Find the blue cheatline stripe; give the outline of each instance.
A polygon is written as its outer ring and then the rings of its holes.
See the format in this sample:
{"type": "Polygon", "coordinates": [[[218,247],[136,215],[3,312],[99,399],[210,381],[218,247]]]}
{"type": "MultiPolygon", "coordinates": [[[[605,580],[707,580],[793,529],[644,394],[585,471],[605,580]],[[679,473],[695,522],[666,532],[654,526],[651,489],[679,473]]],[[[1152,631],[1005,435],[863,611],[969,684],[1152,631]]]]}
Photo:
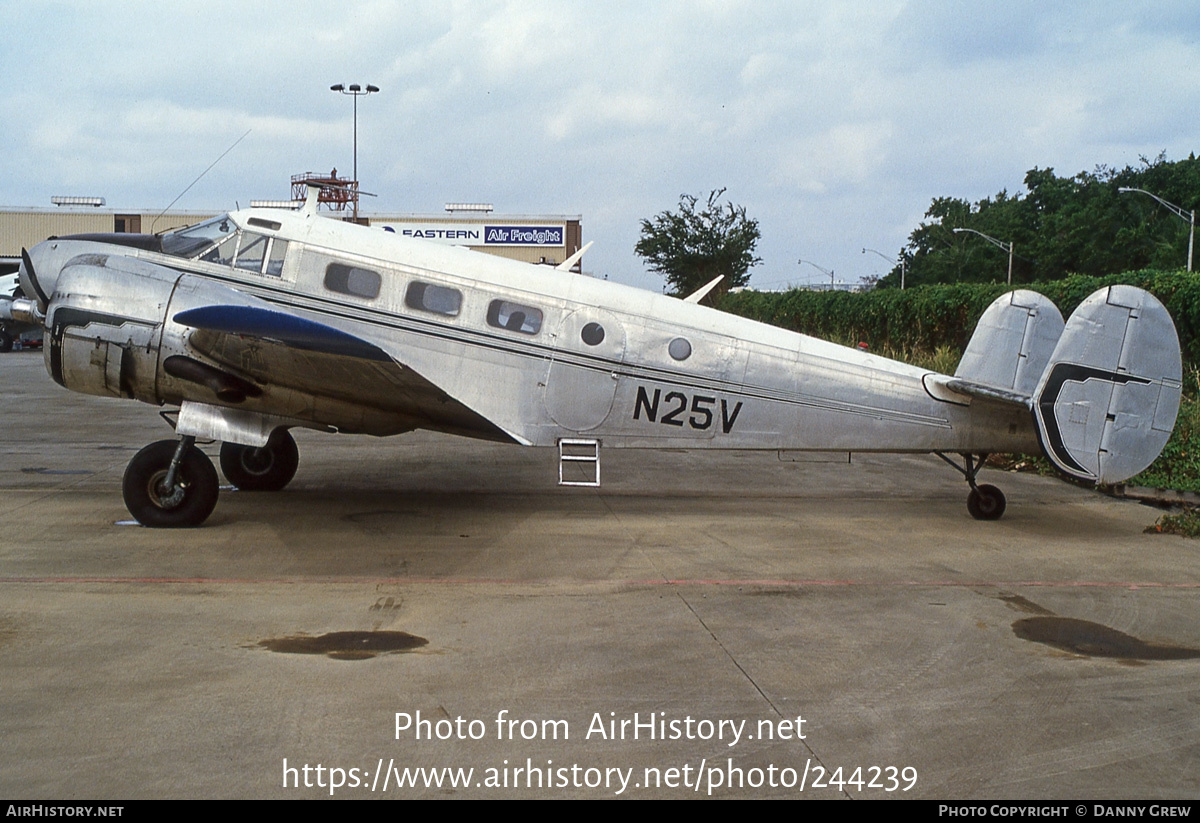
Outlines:
{"type": "Polygon", "coordinates": [[[271,339],[301,350],[314,351],[363,359],[392,362],[392,358],[377,346],[338,329],[288,313],[247,306],[217,305],[182,311],[174,316],[175,322],[198,329],[250,337],[271,339]]]}

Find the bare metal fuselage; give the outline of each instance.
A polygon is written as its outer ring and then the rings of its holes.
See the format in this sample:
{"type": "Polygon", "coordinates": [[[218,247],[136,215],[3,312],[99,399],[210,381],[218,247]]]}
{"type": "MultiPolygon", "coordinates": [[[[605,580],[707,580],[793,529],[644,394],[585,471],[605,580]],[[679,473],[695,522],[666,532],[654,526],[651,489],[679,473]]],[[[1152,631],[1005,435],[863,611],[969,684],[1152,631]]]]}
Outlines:
{"type": "Polygon", "coordinates": [[[277,424],[386,435],[422,427],[543,447],[583,435],[607,446],[973,453],[1039,450],[1033,418],[1028,409],[947,392],[922,369],[646,291],[398,236],[309,214],[251,210],[229,216],[242,229],[256,216],[255,233],[287,241],[287,253],[278,272],[248,271],[237,266],[89,239],[48,240],[30,252],[42,289],[55,295],[45,355],[50,373],[70,388],[151,402],[229,407],[277,424]],[[175,319],[188,310],[239,305],[262,306],[320,323],[379,348],[393,363],[346,354],[308,357],[302,349],[240,344],[175,319]],[[164,366],[172,356],[211,363],[256,385],[259,389],[228,403],[213,386],[164,366]],[[330,270],[339,266],[378,274],[378,294],[362,296],[330,288],[330,270]],[[488,319],[498,301],[541,312],[537,330],[506,328],[488,319]],[[428,284],[460,295],[454,313],[413,307],[413,283],[428,284]],[[90,322],[88,314],[124,320],[119,333],[90,322]]]}

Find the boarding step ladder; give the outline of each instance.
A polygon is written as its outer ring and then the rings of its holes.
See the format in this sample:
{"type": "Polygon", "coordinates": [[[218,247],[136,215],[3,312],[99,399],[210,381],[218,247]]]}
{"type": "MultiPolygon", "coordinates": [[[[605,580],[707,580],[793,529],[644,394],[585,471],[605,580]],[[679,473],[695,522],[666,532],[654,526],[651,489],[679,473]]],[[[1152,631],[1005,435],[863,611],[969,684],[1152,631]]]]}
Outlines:
{"type": "Polygon", "coordinates": [[[600,464],[599,455],[600,441],[596,439],[576,438],[562,438],[558,441],[560,452],[558,485],[565,486],[600,487],[600,464]],[[570,480],[564,479],[564,467],[570,463],[591,463],[594,467],[594,478],[590,480],[570,480]]]}

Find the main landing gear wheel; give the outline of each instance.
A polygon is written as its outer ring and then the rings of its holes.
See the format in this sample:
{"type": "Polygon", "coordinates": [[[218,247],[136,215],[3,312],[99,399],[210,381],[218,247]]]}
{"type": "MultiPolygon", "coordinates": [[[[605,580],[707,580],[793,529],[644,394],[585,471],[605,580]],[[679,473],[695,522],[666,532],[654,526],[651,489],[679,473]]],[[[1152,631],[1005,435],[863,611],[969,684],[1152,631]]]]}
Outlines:
{"type": "Polygon", "coordinates": [[[206,520],[213,510],[217,500],[219,483],[216,471],[210,459],[194,445],[194,438],[186,437],[181,441],[164,440],[149,445],[138,452],[130,462],[124,474],[122,488],[124,501],[131,514],[144,526],[159,528],[177,528],[197,526],[206,520]]]}
{"type": "Polygon", "coordinates": [[[14,346],[14,342],[13,337],[3,330],[0,330],[0,352],[6,353],[11,351],[14,346]]]}
{"type": "Polygon", "coordinates": [[[978,520],[997,520],[1004,514],[1006,507],[1006,499],[1002,491],[993,485],[983,484],[975,487],[970,491],[967,504],[968,510],[972,517],[978,520]]]}
{"type": "Polygon", "coordinates": [[[245,491],[277,491],[282,489],[293,479],[298,467],[299,456],[296,443],[288,431],[280,428],[272,434],[266,445],[260,448],[226,442],[222,444],[220,452],[220,466],[226,478],[239,489],[245,491]]]}

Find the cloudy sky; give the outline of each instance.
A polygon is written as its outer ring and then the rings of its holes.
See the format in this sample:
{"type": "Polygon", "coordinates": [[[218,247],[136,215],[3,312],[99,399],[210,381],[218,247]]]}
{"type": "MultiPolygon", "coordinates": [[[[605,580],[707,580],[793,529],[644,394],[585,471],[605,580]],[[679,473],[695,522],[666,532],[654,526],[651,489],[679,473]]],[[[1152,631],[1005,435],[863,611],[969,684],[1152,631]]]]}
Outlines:
{"type": "Polygon", "coordinates": [[[163,208],[248,129],[250,134],[174,206],[179,209],[220,210],[254,199],[286,199],[289,177],[301,171],[351,170],[351,99],[328,90],[334,82],[375,84],[382,92],[359,101],[359,175],[370,210],[435,212],[451,201],[493,202],[498,212],[581,214],[585,240],[595,240],[584,269],[656,291],[662,284],[632,252],[642,219],[677,205],[680,194],[721,188],[759,222],[762,238],[752,284],[768,288],[826,278],[810,261],[848,282],[888,271],[889,264],[863,247],[894,257],[937,195],[977,200],[1003,189],[1017,193],[1027,169],[1052,167],[1060,174],[1138,163],[1141,156],[1185,157],[1200,146],[1200,2],[863,1],[859,2],[502,2],[47,2],[0,0],[5,42],[1,52],[0,206],[48,206],[53,194],[101,195],[115,209],[163,208]]]}

